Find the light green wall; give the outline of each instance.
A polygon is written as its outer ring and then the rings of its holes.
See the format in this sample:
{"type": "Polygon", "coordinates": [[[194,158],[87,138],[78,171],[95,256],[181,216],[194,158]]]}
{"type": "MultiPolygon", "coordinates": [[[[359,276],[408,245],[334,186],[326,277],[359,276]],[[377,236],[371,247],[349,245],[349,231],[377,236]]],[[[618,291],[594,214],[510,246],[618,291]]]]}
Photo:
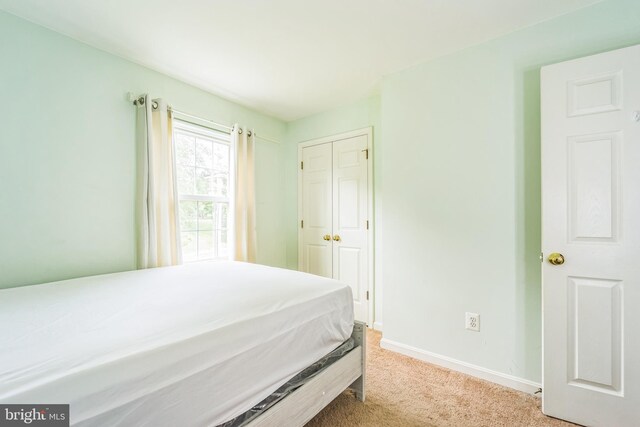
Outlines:
{"type": "Polygon", "coordinates": [[[382,206],[385,253],[383,271],[384,295],[384,338],[514,376],[540,382],[541,376],[540,221],[540,156],[539,71],[541,66],[640,42],[640,3],[636,0],[611,0],[387,77],[381,85],[382,149],[382,206]],[[481,317],[481,333],[464,330],[464,311],[478,312],[481,317]]]}
{"type": "Polygon", "coordinates": [[[257,163],[258,257],[260,262],[278,266],[287,265],[283,218],[285,214],[283,193],[284,177],[285,123],[242,107],[163,75],[7,14],[0,11],[0,189],[0,287],[8,287],[101,273],[133,269],[135,265],[134,196],[135,192],[134,107],[124,99],[127,92],[144,93],[165,98],[176,108],[225,123],[237,122],[251,126],[263,135],[283,141],[281,145],[257,142],[257,163]]]}

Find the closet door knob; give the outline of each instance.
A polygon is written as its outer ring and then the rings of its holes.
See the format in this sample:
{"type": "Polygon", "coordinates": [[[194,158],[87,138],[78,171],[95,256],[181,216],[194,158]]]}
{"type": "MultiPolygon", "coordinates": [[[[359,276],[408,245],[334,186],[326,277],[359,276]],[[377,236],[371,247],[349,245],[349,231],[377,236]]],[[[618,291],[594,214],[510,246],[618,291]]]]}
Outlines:
{"type": "Polygon", "coordinates": [[[339,235],[334,235],[333,238],[333,240],[337,242],[341,241],[341,239],[339,235]]]}
{"type": "Polygon", "coordinates": [[[327,234],[323,236],[323,238],[325,241],[329,241],[331,240],[331,236],[328,234],[327,234]]]}

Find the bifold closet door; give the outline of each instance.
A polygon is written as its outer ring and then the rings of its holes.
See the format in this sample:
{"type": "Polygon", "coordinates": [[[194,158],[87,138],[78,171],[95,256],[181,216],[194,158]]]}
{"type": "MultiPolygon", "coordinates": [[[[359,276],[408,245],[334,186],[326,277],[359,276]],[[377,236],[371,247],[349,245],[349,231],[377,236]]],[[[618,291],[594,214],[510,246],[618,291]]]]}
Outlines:
{"type": "Polygon", "coordinates": [[[352,288],[355,319],[367,322],[369,313],[368,291],[369,279],[369,201],[368,184],[369,174],[368,135],[360,135],[302,148],[301,162],[301,237],[300,244],[301,270],[309,273],[337,279],[347,284],[352,288]]]}
{"type": "Polygon", "coordinates": [[[332,143],[326,143],[303,148],[303,157],[304,171],[302,181],[302,188],[303,199],[302,208],[303,218],[302,230],[303,236],[302,243],[303,271],[313,274],[333,278],[332,227],[332,143]]]}

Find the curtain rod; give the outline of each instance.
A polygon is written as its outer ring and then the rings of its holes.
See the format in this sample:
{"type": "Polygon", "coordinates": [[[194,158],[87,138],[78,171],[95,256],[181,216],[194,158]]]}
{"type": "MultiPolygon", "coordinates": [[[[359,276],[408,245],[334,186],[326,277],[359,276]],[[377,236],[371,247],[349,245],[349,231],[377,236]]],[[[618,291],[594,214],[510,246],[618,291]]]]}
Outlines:
{"type": "MultiPolygon", "coordinates": [[[[201,121],[214,125],[225,130],[224,132],[229,134],[233,131],[233,127],[218,123],[208,119],[197,116],[178,110],[177,110],[170,106],[167,108],[173,112],[173,113],[201,121]]],[[[280,142],[269,138],[263,137],[259,135],[255,132],[253,132],[255,138],[261,139],[265,141],[277,144],[280,144],[280,142]]],[[[134,105],[139,104],[137,99],[133,101],[134,105]]],[[[249,131],[249,136],[251,136],[251,131],[249,131]]],[[[242,133],[242,129],[240,129],[240,133],[242,133]]],[[[156,106],[153,107],[156,108],[156,106]]]]}
{"type": "MultiPolygon", "coordinates": [[[[233,131],[233,127],[230,127],[226,125],[215,122],[214,121],[197,116],[178,110],[177,110],[172,107],[168,107],[172,112],[183,116],[192,118],[201,121],[209,123],[213,125],[224,129],[228,132],[225,133],[230,133],[233,131]]],[[[271,143],[280,144],[280,142],[269,138],[264,137],[259,135],[254,130],[253,134],[255,137],[271,143]]],[[[251,136],[252,132],[249,130],[249,136],[251,136]]],[[[242,133],[242,129],[240,129],[238,133],[242,133]]]]}
{"type": "Polygon", "coordinates": [[[172,107],[169,107],[169,110],[176,114],[195,119],[201,121],[206,122],[218,127],[226,130],[227,132],[225,133],[231,133],[234,127],[230,127],[226,125],[215,122],[211,120],[196,116],[176,109],[172,107]]]}
{"type": "Polygon", "coordinates": [[[260,139],[267,142],[276,144],[280,144],[280,141],[275,140],[261,136],[258,134],[254,132],[255,136],[255,138],[260,139]]]}

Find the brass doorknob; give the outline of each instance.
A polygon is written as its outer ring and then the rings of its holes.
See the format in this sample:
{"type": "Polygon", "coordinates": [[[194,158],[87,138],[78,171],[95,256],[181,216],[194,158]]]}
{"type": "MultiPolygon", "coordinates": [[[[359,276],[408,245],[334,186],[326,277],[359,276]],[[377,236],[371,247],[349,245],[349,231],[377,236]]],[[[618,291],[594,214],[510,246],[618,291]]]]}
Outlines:
{"type": "Polygon", "coordinates": [[[330,241],[331,239],[331,235],[327,234],[323,236],[323,239],[326,241],[330,241]]]}
{"type": "Polygon", "coordinates": [[[339,235],[334,235],[333,238],[333,240],[337,242],[341,241],[341,239],[339,235]]]}
{"type": "Polygon", "coordinates": [[[549,255],[548,260],[552,265],[560,265],[564,264],[565,260],[563,255],[559,253],[553,253],[549,255]]]}

